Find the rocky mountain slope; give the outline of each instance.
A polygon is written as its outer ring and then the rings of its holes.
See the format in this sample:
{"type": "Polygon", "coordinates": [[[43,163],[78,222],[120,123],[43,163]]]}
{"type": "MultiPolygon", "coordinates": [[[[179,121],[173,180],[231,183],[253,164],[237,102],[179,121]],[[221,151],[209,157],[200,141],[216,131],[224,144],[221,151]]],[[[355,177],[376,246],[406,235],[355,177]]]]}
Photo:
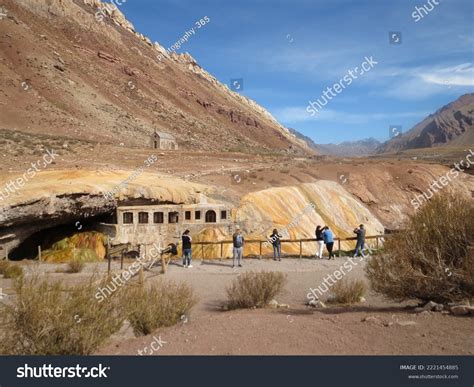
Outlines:
{"type": "Polygon", "coordinates": [[[167,54],[164,48],[136,31],[117,8],[106,7],[98,0],[6,0],[2,2],[8,16],[0,21],[0,50],[2,54],[0,62],[0,128],[37,134],[59,135],[86,140],[135,147],[146,147],[150,145],[150,135],[155,129],[173,134],[182,148],[199,150],[246,151],[303,153],[309,151],[306,143],[298,139],[279,123],[263,108],[253,101],[230,90],[202,68],[189,54],[167,54]]]}
{"type": "Polygon", "coordinates": [[[386,142],[377,149],[377,153],[384,153],[410,149],[425,148],[448,145],[459,146],[469,145],[474,143],[474,93],[470,93],[462,96],[455,101],[443,107],[423,120],[409,131],[386,142]]]}
{"type": "Polygon", "coordinates": [[[361,140],[357,141],[348,141],[337,144],[321,144],[317,145],[316,149],[322,154],[327,155],[347,157],[352,157],[365,156],[373,154],[381,144],[379,141],[373,138],[369,138],[361,140]]]}

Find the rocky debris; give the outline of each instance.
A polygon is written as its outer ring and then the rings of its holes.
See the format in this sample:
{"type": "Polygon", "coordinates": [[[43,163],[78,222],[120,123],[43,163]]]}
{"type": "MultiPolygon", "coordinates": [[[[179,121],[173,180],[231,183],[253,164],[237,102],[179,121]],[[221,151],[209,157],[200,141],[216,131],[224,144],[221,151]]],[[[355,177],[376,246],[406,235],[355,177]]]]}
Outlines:
{"type": "Polygon", "coordinates": [[[444,306],[441,304],[436,303],[432,301],[430,301],[425,304],[425,305],[418,307],[417,306],[414,310],[415,313],[421,313],[426,311],[430,312],[432,311],[436,312],[440,312],[444,310],[444,306]]]}
{"type": "Polygon", "coordinates": [[[268,305],[270,308],[274,308],[274,309],[278,308],[278,304],[279,305],[277,301],[273,299],[268,303],[268,305]]]}
{"type": "Polygon", "coordinates": [[[469,315],[474,315],[474,307],[467,305],[458,305],[450,307],[450,310],[452,314],[458,316],[469,315]]]}
{"type": "Polygon", "coordinates": [[[396,324],[403,327],[408,326],[413,326],[418,324],[414,321],[406,320],[398,320],[394,323],[396,324]]]}
{"type": "Polygon", "coordinates": [[[367,316],[361,320],[361,322],[372,323],[370,324],[380,325],[384,325],[384,323],[381,319],[376,316],[367,316]]]}
{"type": "Polygon", "coordinates": [[[122,70],[126,75],[131,76],[135,76],[137,74],[136,70],[135,70],[128,66],[123,66],[122,70]]]}
{"type": "Polygon", "coordinates": [[[99,0],[84,0],[84,4],[91,6],[98,10],[96,14],[100,13],[103,17],[107,17],[111,19],[115,24],[120,26],[131,32],[135,32],[135,29],[132,23],[127,20],[122,12],[118,8],[115,4],[104,3],[99,0]]]}
{"type": "Polygon", "coordinates": [[[366,299],[365,298],[361,296],[359,299],[359,303],[365,303],[366,301],[366,299]]]}
{"type": "Polygon", "coordinates": [[[269,307],[273,309],[281,308],[282,309],[287,309],[291,307],[287,304],[280,304],[274,299],[272,299],[268,304],[269,307]]]}
{"type": "Polygon", "coordinates": [[[119,59],[109,54],[108,54],[101,50],[100,49],[97,53],[98,57],[102,59],[106,60],[113,63],[119,62],[119,59]]]}
{"type": "Polygon", "coordinates": [[[64,72],[66,70],[64,66],[60,64],[57,64],[53,65],[54,68],[62,72],[64,72]]]}
{"type": "Polygon", "coordinates": [[[322,309],[326,308],[326,306],[322,301],[318,300],[310,300],[310,301],[305,304],[307,305],[316,308],[322,309]]]}

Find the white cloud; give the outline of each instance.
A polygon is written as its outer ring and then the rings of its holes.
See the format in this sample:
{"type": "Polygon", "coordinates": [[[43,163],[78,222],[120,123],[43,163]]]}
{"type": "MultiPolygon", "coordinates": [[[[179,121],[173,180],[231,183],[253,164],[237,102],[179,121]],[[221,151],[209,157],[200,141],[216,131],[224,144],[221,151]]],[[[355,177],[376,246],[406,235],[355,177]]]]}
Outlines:
{"type": "Polygon", "coordinates": [[[417,75],[427,83],[431,83],[441,85],[466,86],[474,86],[474,67],[472,63],[466,63],[455,66],[444,68],[432,69],[425,73],[423,72],[417,75]]]}
{"type": "Polygon", "coordinates": [[[278,120],[286,124],[293,124],[303,122],[308,122],[312,121],[317,122],[332,122],[346,124],[362,124],[389,119],[400,118],[422,118],[428,115],[430,112],[406,112],[384,113],[365,113],[357,114],[328,109],[323,109],[316,116],[311,116],[306,110],[306,108],[293,106],[294,107],[287,107],[274,111],[273,114],[278,120]]]}

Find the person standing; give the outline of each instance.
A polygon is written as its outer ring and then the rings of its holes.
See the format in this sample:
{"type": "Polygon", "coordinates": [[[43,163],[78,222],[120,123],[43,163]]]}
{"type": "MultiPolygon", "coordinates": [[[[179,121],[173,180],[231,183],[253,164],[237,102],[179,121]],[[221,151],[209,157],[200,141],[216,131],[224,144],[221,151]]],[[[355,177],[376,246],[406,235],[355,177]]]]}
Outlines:
{"type": "Polygon", "coordinates": [[[332,232],[328,226],[323,227],[323,240],[325,244],[329,254],[328,260],[333,259],[334,259],[333,251],[334,241],[334,237],[332,232]]]}
{"type": "Polygon", "coordinates": [[[183,267],[186,268],[191,268],[193,267],[191,263],[192,261],[192,239],[190,235],[190,230],[186,229],[188,230],[185,230],[182,236],[183,261],[183,267]]]}
{"type": "Polygon", "coordinates": [[[317,245],[318,250],[316,253],[316,258],[322,259],[324,243],[323,234],[323,230],[321,226],[319,225],[318,225],[315,230],[317,245]]]}
{"type": "Polygon", "coordinates": [[[281,261],[281,240],[282,236],[280,235],[279,234],[277,229],[274,229],[271,236],[269,237],[271,241],[273,246],[274,260],[276,261],[278,256],[278,261],[281,261]]]}
{"type": "Polygon", "coordinates": [[[243,249],[245,241],[240,229],[240,226],[236,226],[236,231],[233,235],[233,268],[235,267],[236,259],[238,262],[238,266],[242,268],[243,253],[243,249]]]}
{"type": "Polygon", "coordinates": [[[359,252],[360,250],[360,254],[364,259],[365,257],[364,252],[366,231],[363,224],[359,224],[359,228],[354,229],[354,233],[357,235],[357,239],[355,251],[354,256],[355,257],[359,256],[359,252]]]}

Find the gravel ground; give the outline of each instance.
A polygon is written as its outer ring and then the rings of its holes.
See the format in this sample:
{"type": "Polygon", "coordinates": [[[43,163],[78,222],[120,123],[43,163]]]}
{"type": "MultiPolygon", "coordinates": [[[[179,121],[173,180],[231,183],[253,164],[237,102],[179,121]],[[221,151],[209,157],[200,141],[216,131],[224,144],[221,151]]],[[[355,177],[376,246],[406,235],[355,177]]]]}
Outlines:
{"type": "MultiPolygon", "coordinates": [[[[337,258],[333,261],[310,259],[284,259],[281,263],[270,260],[246,259],[243,267],[232,269],[232,261],[193,261],[193,268],[184,269],[177,260],[170,264],[166,278],[189,284],[199,299],[191,314],[174,327],[159,329],[151,335],[135,338],[130,328],[125,328],[110,339],[97,354],[132,355],[146,354],[159,355],[296,355],[304,354],[327,355],[474,355],[474,341],[472,317],[458,317],[432,312],[415,314],[409,306],[415,302],[401,304],[390,302],[369,291],[366,297],[366,302],[352,307],[334,306],[316,310],[305,305],[309,288],[319,286],[325,278],[340,268],[347,258],[337,258]],[[288,304],[290,308],[224,311],[221,303],[226,299],[225,290],[241,272],[250,271],[275,270],[286,273],[287,281],[284,292],[276,298],[278,302],[288,304]]],[[[27,273],[38,270],[50,279],[74,283],[87,279],[94,272],[106,272],[107,263],[88,264],[84,272],[77,274],[56,273],[63,265],[44,264],[40,266],[31,264],[25,265],[27,273]]],[[[362,262],[355,265],[346,278],[365,279],[362,262]]],[[[159,266],[145,272],[148,281],[155,281],[162,277],[159,266]]],[[[0,286],[6,294],[11,293],[11,280],[0,279],[0,286]]],[[[118,272],[120,263],[114,262],[111,269],[118,272]]],[[[133,262],[127,261],[125,267],[133,262]]]]}

